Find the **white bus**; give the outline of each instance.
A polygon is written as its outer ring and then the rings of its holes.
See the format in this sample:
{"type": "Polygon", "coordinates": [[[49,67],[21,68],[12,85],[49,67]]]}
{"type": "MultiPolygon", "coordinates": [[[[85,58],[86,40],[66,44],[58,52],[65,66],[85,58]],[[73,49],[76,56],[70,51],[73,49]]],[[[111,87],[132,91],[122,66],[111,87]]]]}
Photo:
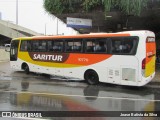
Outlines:
{"type": "Polygon", "coordinates": [[[11,42],[10,59],[11,67],[18,70],[23,70],[27,73],[31,72],[35,72],[48,74],[66,77],[78,80],[86,80],[90,84],[97,84],[100,82],[116,84],[122,85],[137,86],[142,86],[146,84],[152,80],[155,75],[155,63],[156,55],[155,34],[150,31],[128,31],[124,32],[112,33],[87,34],[68,36],[41,36],[31,37],[17,38],[12,40],[11,42]]]}

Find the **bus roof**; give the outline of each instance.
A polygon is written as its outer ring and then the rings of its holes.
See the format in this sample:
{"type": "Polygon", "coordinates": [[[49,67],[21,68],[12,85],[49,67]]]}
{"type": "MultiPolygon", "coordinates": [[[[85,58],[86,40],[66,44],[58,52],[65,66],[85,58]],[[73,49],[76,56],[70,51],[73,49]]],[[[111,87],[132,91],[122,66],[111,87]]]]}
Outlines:
{"type": "Polygon", "coordinates": [[[142,30],[140,31],[128,31],[113,33],[97,33],[85,34],[71,35],[60,35],[46,36],[37,36],[27,37],[23,37],[12,39],[15,40],[20,40],[18,39],[23,40],[34,40],[38,39],[36,40],[47,39],[45,40],[50,39],[62,39],[77,38],[93,38],[98,37],[96,38],[111,37],[118,37],[127,36],[131,36],[131,33],[136,33],[143,32],[143,33],[147,32],[151,32],[152,31],[142,30]]]}

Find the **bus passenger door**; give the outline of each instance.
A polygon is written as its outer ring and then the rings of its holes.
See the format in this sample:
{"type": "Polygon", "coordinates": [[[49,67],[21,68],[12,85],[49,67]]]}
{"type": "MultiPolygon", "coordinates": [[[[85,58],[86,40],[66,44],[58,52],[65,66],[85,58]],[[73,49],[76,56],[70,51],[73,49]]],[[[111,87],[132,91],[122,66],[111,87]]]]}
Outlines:
{"type": "Polygon", "coordinates": [[[149,77],[151,75],[155,72],[155,66],[156,52],[155,38],[151,37],[148,37],[146,43],[146,53],[145,68],[145,75],[144,73],[145,77],[149,77]]]}
{"type": "Polygon", "coordinates": [[[10,55],[10,61],[17,61],[18,53],[19,40],[14,40],[11,42],[10,55]]]}

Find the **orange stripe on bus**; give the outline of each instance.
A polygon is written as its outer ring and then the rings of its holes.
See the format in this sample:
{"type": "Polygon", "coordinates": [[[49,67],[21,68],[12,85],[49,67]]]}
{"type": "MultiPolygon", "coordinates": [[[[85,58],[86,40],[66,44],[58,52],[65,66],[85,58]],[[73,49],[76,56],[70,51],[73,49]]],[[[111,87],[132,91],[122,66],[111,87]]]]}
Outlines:
{"type": "Polygon", "coordinates": [[[121,34],[123,33],[115,33],[117,34],[111,33],[108,33],[104,34],[88,34],[78,35],[64,36],[40,36],[32,37],[32,40],[38,40],[53,39],[58,39],[63,38],[61,39],[70,38],[74,38],[72,39],[77,38],[100,38],[104,37],[102,38],[107,37],[120,37],[124,36],[122,37],[126,36],[130,36],[130,34],[125,33],[121,34]]]}
{"type": "Polygon", "coordinates": [[[110,58],[112,55],[102,54],[76,54],[72,53],[69,55],[69,60],[68,58],[66,62],[65,63],[65,64],[69,64],[82,65],[89,65],[97,63],[105,60],[106,59],[110,58]]]}

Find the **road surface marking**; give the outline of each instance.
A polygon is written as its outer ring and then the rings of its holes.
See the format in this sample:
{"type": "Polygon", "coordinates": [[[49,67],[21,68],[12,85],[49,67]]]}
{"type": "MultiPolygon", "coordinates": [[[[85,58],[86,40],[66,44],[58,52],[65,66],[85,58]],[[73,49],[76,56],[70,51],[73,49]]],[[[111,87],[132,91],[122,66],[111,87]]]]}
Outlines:
{"type": "Polygon", "coordinates": [[[35,95],[48,95],[52,96],[50,95],[55,96],[61,96],[72,97],[76,97],[87,98],[85,97],[91,98],[104,99],[108,99],[123,100],[137,101],[141,101],[156,102],[160,102],[160,100],[148,99],[138,99],[134,98],[120,97],[110,97],[112,96],[108,97],[102,97],[90,96],[76,95],[63,94],[59,94],[47,93],[42,93],[28,92],[21,92],[7,91],[1,91],[3,92],[7,92],[20,94],[27,93],[35,95]]]}

